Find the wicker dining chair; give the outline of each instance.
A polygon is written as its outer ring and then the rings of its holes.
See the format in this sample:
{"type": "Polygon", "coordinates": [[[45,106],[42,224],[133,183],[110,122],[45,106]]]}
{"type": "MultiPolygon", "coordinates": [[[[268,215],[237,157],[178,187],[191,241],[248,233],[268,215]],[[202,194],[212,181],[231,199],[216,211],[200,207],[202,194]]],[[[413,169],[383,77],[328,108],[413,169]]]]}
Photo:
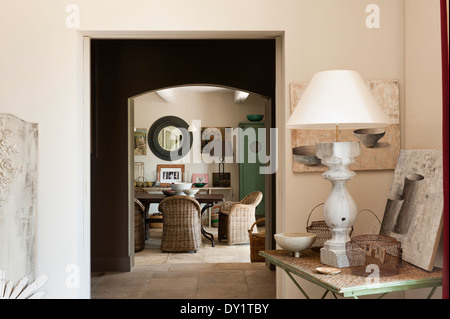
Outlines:
{"type": "MultiPolygon", "coordinates": [[[[219,217],[218,240],[227,239],[228,245],[248,243],[250,242],[248,231],[255,222],[255,211],[257,206],[261,201],[263,196],[262,192],[256,191],[249,194],[239,202],[227,201],[222,204],[219,213],[219,217]]],[[[257,232],[256,228],[254,232],[257,232]]]]}
{"type": "Polygon", "coordinates": [[[145,246],[145,208],[144,206],[138,199],[134,198],[135,214],[134,224],[135,230],[134,229],[135,245],[135,252],[137,252],[143,250],[145,246]]]}
{"type": "Polygon", "coordinates": [[[163,213],[163,228],[161,246],[162,251],[178,252],[187,251],[197,251],[201,246],[202,241],[201,236],[201,209],[200,205],[195,198],[181,195],[176,195],[174,196],[168,197],[161,201],[158,207],[159,211],[163,213]]]}

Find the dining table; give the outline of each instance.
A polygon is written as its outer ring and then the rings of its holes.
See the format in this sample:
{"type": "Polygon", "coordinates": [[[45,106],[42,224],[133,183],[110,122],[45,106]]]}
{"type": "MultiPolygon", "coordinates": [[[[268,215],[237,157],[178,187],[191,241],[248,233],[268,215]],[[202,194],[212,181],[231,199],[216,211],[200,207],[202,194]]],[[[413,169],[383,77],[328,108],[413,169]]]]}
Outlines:
{"type": "MultiPolygon", "coordinates": [[[[204,213],[215,204],[220,203],[225,201],[224,194],[200,194],[196,193],[194,197],[200,204],[204,204],[201,210],[202,217],[204,213]]],[[[162,193],[135,193],[135,198],[139,200],[143,204],[145,208],[145,213],[147,213],[151,204],[157,204],[169,196],[162,193]]],[[[214,236],[203,228],[203,223],[201,226],[201,234],[211,242],[213,248],[215,245],[214,236]]]]}

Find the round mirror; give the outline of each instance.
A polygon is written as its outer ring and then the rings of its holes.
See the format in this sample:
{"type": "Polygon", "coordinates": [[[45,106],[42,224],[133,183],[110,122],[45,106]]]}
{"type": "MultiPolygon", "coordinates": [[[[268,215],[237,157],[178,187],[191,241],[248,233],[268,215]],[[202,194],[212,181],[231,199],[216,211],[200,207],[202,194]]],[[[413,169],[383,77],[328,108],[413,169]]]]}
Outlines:
{"type": "Polygon", "coordinates": [[[159,158],[168,161],[174,161],[182,158],[188,153],[192,145],[192,133],[188,132],[188,124],[180,118],[175,116],[167,116],[159,119],[153,123],[149,130],[148,139],[149,146],[152,152],[159,158]]]}
{"type": "Polygon", "coordinates": [[[160,130],[159,134],[158,135],[158,143],[164,150],[168,151],[172,151],[176,150],[181,147],[182,143],[182,133],[177,127],[171,126],[167,126],[160,130]]]}

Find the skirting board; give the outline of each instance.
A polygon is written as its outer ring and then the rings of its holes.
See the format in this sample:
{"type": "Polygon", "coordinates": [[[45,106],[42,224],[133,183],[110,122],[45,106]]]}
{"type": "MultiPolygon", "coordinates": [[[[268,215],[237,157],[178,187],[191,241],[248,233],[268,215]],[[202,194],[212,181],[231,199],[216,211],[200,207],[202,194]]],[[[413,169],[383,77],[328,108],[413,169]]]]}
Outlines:
{"type": "Polygon", "coordinates": [[[96,265],[91,268],[91,272],[104,272],[108,271],[127,272],[131,271],[131,259],[129,256],[115,257],[99,257],[91,256],[91,265],[96,265]]]}

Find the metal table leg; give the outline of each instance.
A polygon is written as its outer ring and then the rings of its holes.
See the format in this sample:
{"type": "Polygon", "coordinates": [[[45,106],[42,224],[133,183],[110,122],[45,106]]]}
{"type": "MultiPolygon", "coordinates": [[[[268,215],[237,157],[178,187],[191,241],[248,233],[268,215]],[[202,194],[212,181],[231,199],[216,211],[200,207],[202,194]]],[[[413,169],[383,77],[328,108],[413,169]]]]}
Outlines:
{"type": "MultiPolygon", "coordinates": [[[[213,247],[215,246],[214,235],[206,231],[203,227],[203,223],[201,223],[201,231],[203,235],[206,238],[211,241],[213,247]]],[[[201,216],[203,216],[204,212],[208,210],[209,208],[213,206],[213,203],[208,203],[202,208],[201,212],[201,216]]]]}
{"type": "Polygon", "coordinates": [[[427,299],[431,299],[432,296],[437,288],[437,286],[433,287],[432,289],[427,297],[427,299]]]}
{"type": "Polygon", "coordinates": [[[292,276],[288,270],[284,269],[287,274],[289,277],[294,283],[297,287],[302,293],[305,297],[306,299],[310,299],[308,295],[306,293],[298,283],[292,276]]]}
{"type": "MultiPolygon", "coordinates": [[[[284,270],[297,287],[302,293],[305,297],[306,299],[310,299],[310,298],[307,294],[303,289],[293,277],[289,271],[285,269],[284,270]]],[[[330,291],[331,290],[326,289],[324,293],[321,298],[322,299],[324,299],[330,291]]],[[[337,299],[337,297],[335,293],[333,291],[332,293],[335,299],[337,299]]],[[[356,295],[355,298],[356,299],[357,299],[356,295]]]]}
{"type": "Polygon", "coordinates": [[[329,290],[325,290],[325,292],[322,296],[321,299],[325,299],[326,295],[328,294],[329,290]]]}

